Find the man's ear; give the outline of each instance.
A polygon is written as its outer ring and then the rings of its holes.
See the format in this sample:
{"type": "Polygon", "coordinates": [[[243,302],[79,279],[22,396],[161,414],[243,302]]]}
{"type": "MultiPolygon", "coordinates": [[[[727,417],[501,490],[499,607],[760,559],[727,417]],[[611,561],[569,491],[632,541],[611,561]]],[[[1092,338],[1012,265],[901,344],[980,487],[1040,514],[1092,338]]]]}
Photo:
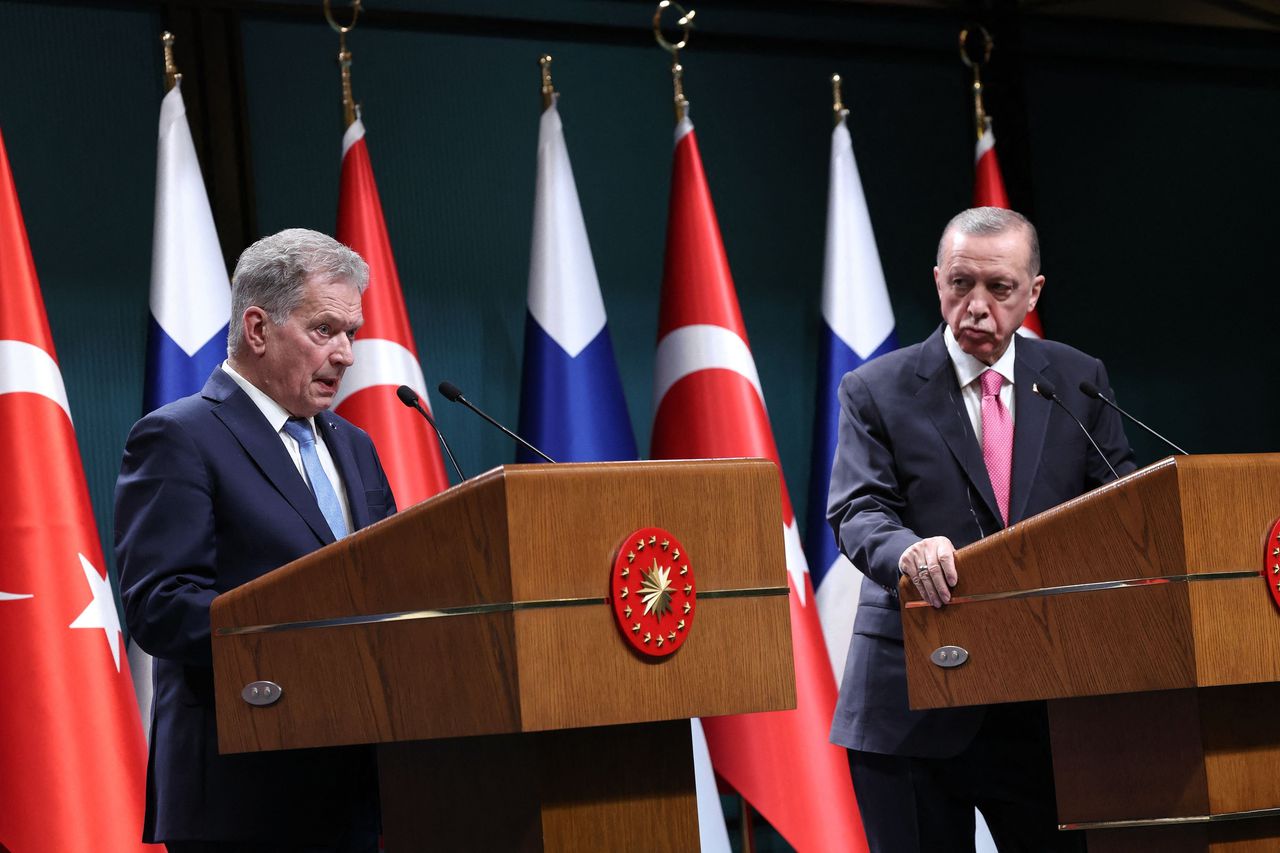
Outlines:
{"type": "Polygon", "coordinates": [[[1044,275],[1038,275],[1033,280],[1031,288],[1030,295],[1028,302],[1028,311],[1033,310],[1038,302],[1045,280],[1044,275]]]}
{"type": "Polygon", "coordinates": [[[250,306],[243,315],[243,327],[244,343],[247,350],[255,356],[262,356],[265,352],[269,329],[273,324],[270,318],[263,309],[256,306],[250,306]]]}

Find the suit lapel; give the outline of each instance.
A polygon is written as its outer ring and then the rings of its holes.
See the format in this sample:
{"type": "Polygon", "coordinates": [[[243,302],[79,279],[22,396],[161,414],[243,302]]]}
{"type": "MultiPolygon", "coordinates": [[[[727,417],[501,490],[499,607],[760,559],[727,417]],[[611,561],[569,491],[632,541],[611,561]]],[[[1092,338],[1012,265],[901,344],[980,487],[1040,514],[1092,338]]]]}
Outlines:
{"type": "Polygon", "coordinates": [[[1044,378],[1043,372],[1048,368],[1048,363],[1039,347],[1039,341],[1023,338],[1016,343],[1014,396],[1015,404],[1015,423],[1010,505],[1010,522],[1017,521],[1023,518],[1041,458],[1051,409],[1055,404],[1034,394],[1033,385],[1044,378]]]}
{"type": "Polygon", "coordinates": [[[981,496],[993,518],[1000,520],[1000,515],[991,482],[959,390],[955,372],[948,357],[940,326],[922,345],[917,365],[917,375],[924,383],[915,395],[920,402],[920,411],[928,413],[939,433],[976,491],[981,496]]]}
{"type": "Polygon", "coordinates": [[[322,412],[316,416],[317,429],[322,435],[344,484],[350,510],[353,531],[369,525],[372,521],[368,511],[368,504],[363,487],[363,481],[351,447],[350,425],[333,417],[327,412],[322,412]]]}
{"type": "Polygon", "coordinates": [[[336,541],[314,496],[299,473],[279,437],[258,408],[230,377],[219,368],[214,371],[201,394],[217,403],[211,411],[228,429],[267,479],[298,513],[324,545],[336,541]]]}

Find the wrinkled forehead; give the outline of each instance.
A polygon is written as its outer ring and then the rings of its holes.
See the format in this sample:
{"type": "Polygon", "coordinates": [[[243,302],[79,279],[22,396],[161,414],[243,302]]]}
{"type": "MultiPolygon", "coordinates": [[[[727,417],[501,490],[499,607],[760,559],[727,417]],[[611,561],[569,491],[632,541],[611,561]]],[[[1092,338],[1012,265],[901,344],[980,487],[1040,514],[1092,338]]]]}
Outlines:
{"type": "Polygon", "coordinates": [[[966,233],[954,229],[944,236],[939,261],[941,269],[949,269],[955,267],[1003,267],[1030,274],[1031,258],[1031,249],[1026,228],[1016,227],[993,233],[966,233]]]}

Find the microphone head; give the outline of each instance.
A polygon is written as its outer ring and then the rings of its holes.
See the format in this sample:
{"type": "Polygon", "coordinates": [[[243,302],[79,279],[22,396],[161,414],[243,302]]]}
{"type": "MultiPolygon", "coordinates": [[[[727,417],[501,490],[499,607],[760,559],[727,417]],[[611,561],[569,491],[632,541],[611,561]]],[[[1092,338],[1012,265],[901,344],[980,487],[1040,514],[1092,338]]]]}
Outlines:
{"type": "Polygon", "coordinates": [[[1099,399],[1103,397],[1096,385],[1087,380],[1079,382],[1079,390],[1087,396],[1094,399],[1099,399]]]}
{"type": "Polygon", "coordinates": [[[448,381],[442,381],[438,387],[439,392],[447,399],[452,402],[458,402],[463,396],[462,391],[455,385],[448,381]]]}
{"type": "Polygon", "coordinates": [[[396,390],[396,395],[405,406],[412,408],[418,403],[419,395],[413,389],[406,385],[400,385],[396,390]]]}
{"type": "Polygon", "coordinates": [[[1056,388],[1051,382],[1042,379],[1033,385],[1033,390],[1038,394],[1044,398],[1051,401],[1056,398],[1056,388]]]}

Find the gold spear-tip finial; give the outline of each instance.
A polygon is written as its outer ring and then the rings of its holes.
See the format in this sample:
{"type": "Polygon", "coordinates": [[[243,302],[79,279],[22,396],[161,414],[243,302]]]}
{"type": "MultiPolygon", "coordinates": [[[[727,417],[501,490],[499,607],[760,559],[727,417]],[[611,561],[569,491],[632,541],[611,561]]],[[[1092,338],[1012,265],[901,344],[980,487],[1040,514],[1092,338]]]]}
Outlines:
{"type": "Polygon", "coordinates": [[[541,94],[544,111],[552,106],[556,94],[552,80],[551,71],[550,67],[553,60],[551,54],[542,54],[539,58],[540,73],[541,81],[541,94]]]}
{"type": "Polygon", "coordinates": [[[352,0],[350,23],[341,26],[334,18],[331,7],[331,0],[324,0],[323,6],[325,18],[333,30],[339,34],[339,51],[337,57],[337,62],[340,70],[344,121],[344,126],[348,127],[355,122],[359,114],[359,106],[354,99],[351,78],[352,52],[346,46],[346,35],[354,28],[362,7],[362,0],[352,0]]]}
{"type": "Polygon", "coordinates": [[[695,10],[687,11],[672,0],[659,0],[652,21],[653,31],[658,45],[671,54],[672,58],[671,70],[673,81],[673,97],[677,124],[686,117],[689,103],[684,94],[683,85],[683,67],[679,60],[679,52],[688,45],[694,25],[695,10]],[[661,19],[663,14],[669,7],[680,13],[675,25],[681,29],[681,39],[674,43],[667,40],[662,33],[661,19]]]}
{"type": "Polygon", "coordinates": [[[175,39],[172,33],[164,30],[161,37],[163,47],[164,65],[164,71],[167,91],[180,84],[182,76],[176,65],[173,48],[175,39]]]}
{"type": "Polygon", "coordinates": [[[832,86],[833,102],[833,120],[835,124],[839,123],[847,111],[842,99],[842,79],[840,74],[835,73],[831,75],[830,81],[832,86]]]}
{"type": "Polygon", "coordinates": [[[962,29],[959,35],[959,45],[960,57],[964,65],[972,69],[973,75],[972,89],[974,100],[976,135],[980,140],[990,123],[990,117],[986,114],[983,99],[984,89],[981,77],[981,68],[989,62],[994,44],[992,37],[984,27],[979,26],[977,30],[982,39],[981,50],[981,58],[975,59],[970,54],[968,42],[971,30],[967,27],[962,29]]]}

